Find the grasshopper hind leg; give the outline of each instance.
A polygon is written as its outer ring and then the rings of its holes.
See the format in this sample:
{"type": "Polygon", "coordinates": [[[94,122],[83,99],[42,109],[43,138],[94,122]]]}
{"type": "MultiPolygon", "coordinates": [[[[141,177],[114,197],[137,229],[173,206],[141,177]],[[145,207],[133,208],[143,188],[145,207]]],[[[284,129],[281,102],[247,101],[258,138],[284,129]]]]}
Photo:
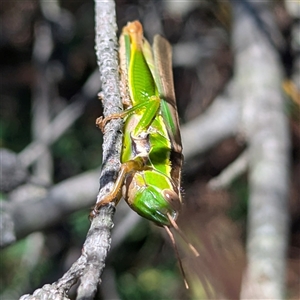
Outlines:
{"type": "Polygon", "coordinates": [[[145,167],[144,161],[141,157],[137,157],[133,160],[131,160],[122,164],[116,181],[112,190],[109,194],[105,196],[102,200],[97,203],[90,214],[90,218],[94,218],[98,213],[101,207],[110,203],[114,202],[116,206],[121,199],[122,197],[122,186],[123,186],[127,176],[132,173],[139,171],[142,171],[145,167]]]}

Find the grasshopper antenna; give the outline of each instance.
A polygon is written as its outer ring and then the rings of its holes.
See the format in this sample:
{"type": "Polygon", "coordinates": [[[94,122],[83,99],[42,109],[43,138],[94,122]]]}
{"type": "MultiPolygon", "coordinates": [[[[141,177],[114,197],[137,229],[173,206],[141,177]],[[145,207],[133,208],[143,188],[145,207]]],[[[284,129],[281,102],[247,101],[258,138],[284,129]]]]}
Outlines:
{"type": "Polygon", "coordinates": [[[195,248],[187,239],[184,234],[178,226],[176,222],[174,220],[170,215],[171,214],[167,214],[169,220],[171,224],[188,246],[195,256],[196,257],[200,256],[199,255],[198,251],[195,248]]]}
{"type": "Polygon", "coordinates": [[[179,255],[179,252],[174,238],[173,234],[169,228],[168,226],[164,225],[164,227],[169,236],[172,243],[173,247],[175,250],[176,255],[179,262],[180,269],[183,279],[185,286],[186,289],[189,289],[189,286],[187,282],[185,273],[183,267],[181,259],[179,255]]]}

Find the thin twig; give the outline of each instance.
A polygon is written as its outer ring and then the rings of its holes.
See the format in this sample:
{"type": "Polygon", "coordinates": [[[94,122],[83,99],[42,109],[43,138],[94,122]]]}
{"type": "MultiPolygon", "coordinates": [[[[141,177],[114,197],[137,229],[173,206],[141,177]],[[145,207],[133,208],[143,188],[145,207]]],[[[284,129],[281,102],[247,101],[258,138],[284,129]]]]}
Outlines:
{"type": "MultiPolygon", "coordinates": [[[[104,112],[105,116],[121,111],[122,106],[119,87],[118,62],[118,45],[116,33],[117,29],[115,11],[115,4],[113,0],[101,1],[95,0],[95,10],[96,52],[102,84],[104,112]]],[[[106,207],[100,209],[100,214],[94,218],[83,249],[83,253],[87,258],[87,267],[83,272],[81,279],[81,283],[78,289],[77,299],[93,299],[102,273],[105,266],[105,261],[111,242],[110,235],[110,231],[113,225],[112,218],[114,211],[112,204],[106,207]]],[[[121,131],[122,127],[122,120],[113,120],[105,128],[105,132],[103,140],[103,162],[100,180],[100,189],[97,198],[97,202],[101,201],[102,197],[110,192],[112,188],[120,166],[120,156],[122,141],[121,131]]]]}
{"type": "MultiPolygon", "coordinates": [[[[83,248],[81,257],[75,262],[71,268],[62,278],[52,285],[45,285],[43,288],[36,291],[34,296],[25,295],[20,299],[67,299],[67,293],[70,287],[80,278],[80,284],[77,293],[77,299],[93,299],[95,295],[105,264],[105,260],[111,243],[111,230],[113,226],[112,217],[115,211],[114,204],[103,206],[99,211],[99,213],[93,220],[85,242],[83,248]]],[[[115,17],[115,5],[114,1],[99,1],[95,0],[96,24],[96,44],[97,56],[103,87],[104,101],[103,99],[104,110],[104,114],[107,115],[120,111],[121,103],[119,88],[116,29],[117,29],[115,17]]],[[[100,190],[97,198],[99,202],[105,194],[109,193],[119,169],[120,163],[120,155],[122,138],[121,133],[122,120],[112,120],[106,127],[106,132],[104,136],[103,151],[103,162],[100,180],[100,190]]]]}

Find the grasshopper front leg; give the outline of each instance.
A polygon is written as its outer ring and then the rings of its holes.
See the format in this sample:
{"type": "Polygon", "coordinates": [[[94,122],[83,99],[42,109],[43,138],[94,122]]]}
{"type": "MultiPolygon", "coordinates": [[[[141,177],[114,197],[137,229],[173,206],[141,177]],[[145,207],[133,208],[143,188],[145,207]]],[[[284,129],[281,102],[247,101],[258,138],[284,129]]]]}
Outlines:
{"type": "Polygon", "coordinates": [[[161,101],[159,97],[155,96],[150,96],[148,102],[143,102],[136,105],[120,113],[116,113],[111,115],[104,118],[102,116],[96,119],[96,126],[101,129],[102,132],[104,132],[104,128],[107,122],[113,119],[124,118],[136,113],[140,110],[144,112],[139,122],[136,127],[135,132],[134,130],[134,135],[138,136],[140,133],[148,129],[148,128],[151,124],[153,120],[156,116],[159,109],[160,103],[161,101]]]}
{"type": "Polygon", "coordinates": [[[97,127],[104,133],[104,128],[107,122],[113,119],[124,118],[126,114],[125,115],[126,111],[119,113],[117,113],[113,114],[104,118],[103,116],[98,117],[95,122],[97,127]]]}

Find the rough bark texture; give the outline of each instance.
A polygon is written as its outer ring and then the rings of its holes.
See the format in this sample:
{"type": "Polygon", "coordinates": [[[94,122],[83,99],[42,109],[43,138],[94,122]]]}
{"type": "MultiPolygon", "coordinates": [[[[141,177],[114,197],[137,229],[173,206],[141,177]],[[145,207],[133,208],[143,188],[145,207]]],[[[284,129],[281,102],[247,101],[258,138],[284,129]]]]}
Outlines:
{"type": "MultiPolygon", "coordinates": [[[[22,300],[29,299],[68,299],[67,294],[70,287],[80,279],[80,284],[77,293],[77,299],[93,299],[95,295],[105,264],[105,260],[111,244],[111,230],[113,226],[112,218],[115,210],[114,204],[110,204],[100,209],[99,213],[92,221],[91,227],[88,232],[87,237],[82,250],[82,255],[62,278],[52,285],[46,285],[42,288],[35,291],[33,295],[25,295],[21,297],[22,300]]],[[[106,116],[119,111],[121,107],[119,88],[116,27],[115,12],[115,5],[114,1],[95,1],[96,23],[96,53],[101,76],[103,95],[104,115],[106,116]]],[[[117,175],[120,164],[119,160],[122,140],[121,130],[122,120],[114,120],[107,125],[104,136],[103,149],[103,162],[100,180],[100,189],[96,200],[100,202],[102,197],[109,192],[113,185],[113,181],[117,175]]]]}

